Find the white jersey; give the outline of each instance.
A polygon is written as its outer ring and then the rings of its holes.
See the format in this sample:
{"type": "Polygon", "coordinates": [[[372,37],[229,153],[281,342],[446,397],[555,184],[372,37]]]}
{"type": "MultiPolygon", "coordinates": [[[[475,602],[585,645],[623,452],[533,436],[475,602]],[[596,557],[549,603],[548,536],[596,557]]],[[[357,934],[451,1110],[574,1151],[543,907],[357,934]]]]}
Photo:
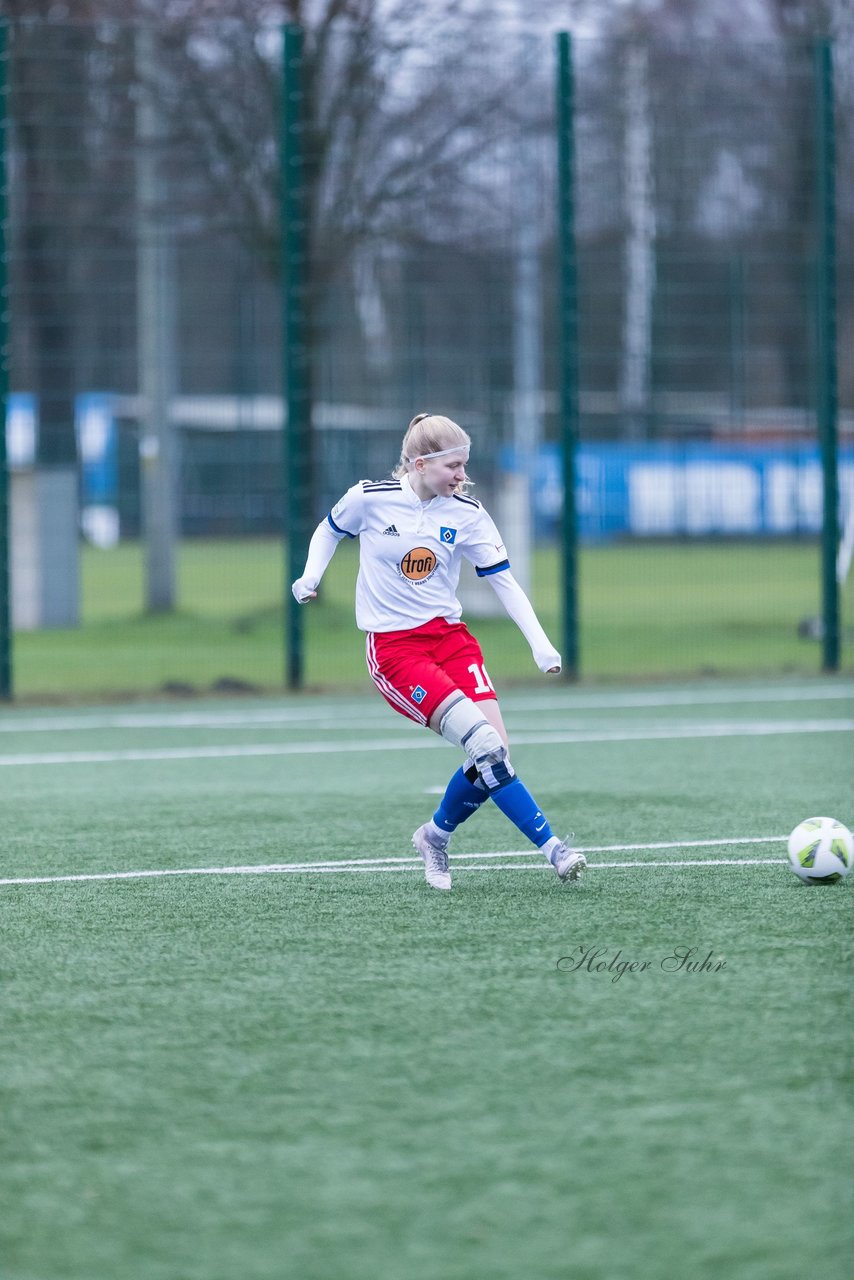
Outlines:
{"type": "Polygon", "coordinates": [[[481,504],[471,497],[456,494],[422,503],[405,477],[400,480],[361,481],[350,488],[326,518],[335,535],[360,538],[360,566],[356,588],[356,620],[359,628],[373,633],[413,629],[437,617],[458,622],[463,611],[456,594],[463,556],[473,564],[479,577],[494,574],[509,568],[506,550],[493,521],[481,504]]]}

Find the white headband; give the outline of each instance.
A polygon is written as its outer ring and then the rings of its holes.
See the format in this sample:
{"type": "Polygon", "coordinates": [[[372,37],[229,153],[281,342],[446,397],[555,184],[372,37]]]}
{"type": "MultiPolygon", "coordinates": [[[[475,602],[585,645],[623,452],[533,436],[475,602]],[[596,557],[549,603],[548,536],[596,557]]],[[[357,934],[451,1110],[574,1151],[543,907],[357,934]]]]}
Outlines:
{"type": "MultiPolygon", "coordinates": [[[[425,453],[417,455],[413,458],[407,460],[414,463],[418,458],[425,459],[430,459],[445,456],[449,454],[462,452],[465,451],[467,455],[469,451],[469,446],[460,445],[455,447],[429,453],[425,453]]],[[[468,457],[464,460],[467,461],[468,457]]]]}

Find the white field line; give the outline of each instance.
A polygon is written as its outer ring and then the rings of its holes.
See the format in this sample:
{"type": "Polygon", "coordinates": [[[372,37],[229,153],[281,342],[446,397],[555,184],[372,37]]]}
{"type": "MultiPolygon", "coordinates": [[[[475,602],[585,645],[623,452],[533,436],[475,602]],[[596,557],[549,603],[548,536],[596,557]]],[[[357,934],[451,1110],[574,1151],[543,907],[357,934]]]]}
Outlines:
{"type": "MultiPolygon", "coordinates": [[[[811,688],[807,686],[798,687],[774,686],[741,689],[730,686],[690,690],[648,690],[609,694],[593,694],[566,692],[559,706],[568,709],[598,710],[661,707],[675,707],[755,703],[829,701],[854,699],[854,684],[835,684],[811,688]]],[[[550,710],[556,707],[558,699],[538,694],[524,696],[510,692],[501,696],[501,702],[520,709],[550,710]]]]}
{"type": "MultiPolygon", "coordinates": [[[[108,881],[187,876],[228,876],[284,874],[380,874],[411,873],[417,869],[415,864],[408,866],[318,866],[296,867],[284,864],[266,866],[113,873],[89,875],[0,879],[0,886],[21,886],[88,881],[108,881]]],[[[651,868],[693,868],[726,866],[741,867],[772,866],[785,867],[785,859],[707,859],[701,860],[616,862],[599,862],[588,867],[587,871],[604,869],[617,870],[651,868]]],[[[516,871],[533,872],[552,871],[546,862],[540,864],[454,865],[453,873],[516,871]]]]}
{"type": "MultiPolygon", "coordinates": [[[[121,730],[132,729],[167,729],[174,730],[227,728],[232,729],[285,728],[340,728],[350,724],[357,728],[364,722],[389,723],[389,711],[384,705],[374,706],[366,703],[363,707],[336,708],[325,706],[306,711],[277,710],[234,713],[199,713],[121,714],[106,716],[68,716],[0,721],[0,733],[12,733],[121,730]]],[[[408,727],[404,721],[400,727],[408,727]]]]}
{"type": "MultiPolygon", "coordinates": [[[[434,735],[420,735],[410,740],[405,738],[355,739],[344,743],[322,742],[234,744],[15,754],[0,755],[0,767],[236,758],[394,751],[431,749],[445,746],[443,740],[434,735]]],[[[854,719],[816,720],[701,723],[632,729],[624,728],[611,730],[522,733],[513,734],[513,745],[580,744],[618,742],[788,735],[854,731],[854,719]]]]}
{"type": "MultiPolygon", "coordinates": [[[[19,717],[13,712],[0,719],[0,733],[51,732],[114,729],[252,728],[261,726],[338,725],[349,719],[359,724],[370,718],[387,719],[388,712],[365,699],[363,703],[321,701],[312,705],[224,710],[125,712],[98,714],[72,714],[19,717]]],[[[548,697],[507,692],[500,701],[509,709],[523,711],[569,711],[741,704],[746,703],[809,702],[854,699],[854,685],[815,687],[773,686],[761,689],[740,689],[726,688],[615,693],[581,693],[557,690],[548,697]]]]}
{"type": "MultiPolygon", "coordinates": [[[[360,872],[402,872],[421,867],[421,859],[416,855],[403,856],[369,857],[328,861],[194,868],[137,870],[120,872],[86,873],[50,876],[1,878],[0,886],[72,883],[197,876],[218,876],[285,874],[312,874],[360,872]]],[[[453,860],[453,871],[510,870],[551,870],[538,849],[503,852],[473,852],[460,855],[453,860]],[[523,864],[500,863],[484,866],[462,864],[479,860],[484,862],[514,858],[537,859],[523,864]]],[[[695,840],[579,847],[579,851],[586,853],[636,852],[736,846],[784,842],[787,836],[740,837],[718,840],[695,840]]],[[[782,864],[784,859],[729,859],[596,862],[588,869],[659,868],[684,866],[693,867],[731,865],[757,866],[782,864]]]]}

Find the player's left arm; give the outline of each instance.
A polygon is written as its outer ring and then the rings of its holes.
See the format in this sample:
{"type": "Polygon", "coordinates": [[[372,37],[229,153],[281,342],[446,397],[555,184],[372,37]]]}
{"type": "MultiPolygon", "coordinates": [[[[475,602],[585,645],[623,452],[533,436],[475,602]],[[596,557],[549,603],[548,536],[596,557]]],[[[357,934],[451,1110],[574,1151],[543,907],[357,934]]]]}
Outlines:
{"type": "Polygon", "coordinates": [[[530,645],[535,662],[541,671],[552,674],[559,673],[562,663],[561,656],[547,636],[526,593],[512,575],[502,539],[492,519],[481,506],[461,550],[474,565],[478,576],[487,578],[505,610],[521,631],[530,645]]]}
{"type": "Polygon", "coordinates": [[[508,566],[497,571],[481,575],[487,578],[507,613],[519,628],[530,645],[535,662],[541,671],[552,674],[560,673],[562,662],[561,655],[555,648],[546,634],[527,595],[513,576],[508,566]]]}

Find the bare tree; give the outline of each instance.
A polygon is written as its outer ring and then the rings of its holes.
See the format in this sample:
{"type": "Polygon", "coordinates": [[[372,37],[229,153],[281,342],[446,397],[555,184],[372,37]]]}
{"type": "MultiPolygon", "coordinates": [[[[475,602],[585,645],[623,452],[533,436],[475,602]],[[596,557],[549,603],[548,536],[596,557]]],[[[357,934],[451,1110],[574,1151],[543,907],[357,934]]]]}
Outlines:
{"type": "MultiPolygon", "coordinates": [[[[759,265],[754,285],[774,300],[763,321],[766,352],[776,351],[775,391],[789,407],[806,407],[810,398],[809,375],[811,268],[815,255],[815,93],[811,46],[816,37],[832,37],[836,50],[838,244],[841,260],[854,256],[854,81],[850,71],[854,49],[854,12],[847,0],[749,0],[734,6],[726,0],[628,0],[606,16],[602,32],[623,38],[640,39],[668,55],[659,61],[661,93],[679,94],[683,140],[695,150],[692,158],[681,154],[683,143],[674,129],[667,130],[666,151],[659,146],[657,161],[665,175],[692,160],[695,173],[707,172],[703,186],[684,181],[674,190],[657,192],[663,227],[670,222],[692,236],[696,247],[716,236],[732,255],[751,254],[759,265]],[[723,96],[704,104],[702,96],[703,81],[711,82],[710,65],[726,91],[731,126],[725,127],[727,104],[723,96]],[[716,138],[709,129],[686,127],[692,110],[718,121],[716,138]]],[[[840,290],[840,329],[854,331],[854,315],[840,290]]]]}
{"type": "MultiPolygon", "coordinates": [[[[133,123],[142,103],[157,103],[157,143],[146,142],[145,174],[158,173],[157,191],[169,208],[169,234],[189,239],[201,233],[242,242],[254,262],[274,280],[279,278],[281,170],[278,138],[282,89],[281,28],[286,21],[305,27],[305,139],[313,295],[337,277],[354,297],[369,349],[380,350],[388,333],[378,263],[390,250],[453,240],[463,209],[481,244],[502,221],[484,142],[489,137],[497,159],[526,75],[510,59],[502,65],[477,6],[462,10],[449,0],[426,13],[414,0],[323,0],[272,4],[251,0],[93,0],[82,5],[42,0],[7,0],[6,11],[13,24],[21,165],[15,178],[21,201],[21,295],[32,304],[17,334],[29,381],[41,394],[43,456],[74,465],[74,385],[84,364],[94,365],[100,314],[86,272],[96,269],[93,245],[112,233],[125,239],[113,282],[146,298],[154,281],[151,269],[135,280],[129,266],[139,245],[156,246],[159,215],[146,180],[144,237],[138,209],[139,165],[114,183],[105,180],[113,157],[140,151],[133,123]],[[153,55],[134,58],[133,26],[151,30],[153,55]],[[110,84],[99,80],[101,64],[122,69],[110,84]],[[99,115],[99,103],[117,90],[107,111],[99,115]]],[[[136,308],[136,347],[163,352],[170,344],[150,306],[136,308]]],[[[170,396],[150,394],[152,358],[142,361],[147,403],[159,399],[162,418],[170,396]]],[[[169,574],[163,574],[164,588],[147,592],[158,608],[170,606],[169,574]]],[[[169,504],[146,502],[146,510],[166,510],[169,504]]],[[[149,422],[144,440],[156,438],[149,422]]]]}

